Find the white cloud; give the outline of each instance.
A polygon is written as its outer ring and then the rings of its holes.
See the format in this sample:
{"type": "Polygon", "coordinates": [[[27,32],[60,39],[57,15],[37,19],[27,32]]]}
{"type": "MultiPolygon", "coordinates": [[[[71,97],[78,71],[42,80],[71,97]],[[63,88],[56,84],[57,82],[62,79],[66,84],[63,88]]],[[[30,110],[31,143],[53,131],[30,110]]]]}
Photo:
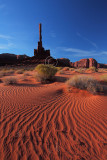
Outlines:
{"type": "Polygon", "coordinates": [[[73,56],[78,57],[92,56],[102,56],[100,55],[104,56],[102,55],[107,55],[107,51],[100,51],[98,52],[94,50],[89,51],[87,50],[83,50],[75,48],[69,48],[63,47],[59,47],[59,49],[64,51],[67,52],[71,52],[73,56]]]}
{"type": "Polygon", "coordinates": [[[0,34],[0,38],[8,40],[13,38],[10,36],[0,34]]]}
{"type": "Polygon", "coordinates": [[[87,38],[83,36],[79,33],[77,31],[77,36],[78,36],[87,41],[93,46],[96,48],[98,48],[98,46],[96,45],[97,44],[87,38]]]}
{"type": "Polygon", "coordinates": [[[0,49],[8,49],[15,46],[14,45],[13,43],[8,43],[6,44],[0,44],[0,49]]]}

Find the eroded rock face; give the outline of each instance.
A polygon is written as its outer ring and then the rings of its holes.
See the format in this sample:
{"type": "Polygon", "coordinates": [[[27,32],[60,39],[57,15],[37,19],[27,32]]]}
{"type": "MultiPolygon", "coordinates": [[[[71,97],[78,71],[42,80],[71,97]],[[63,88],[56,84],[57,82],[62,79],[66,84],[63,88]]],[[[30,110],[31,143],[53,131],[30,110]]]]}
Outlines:
{"type": "Polygon", "coordinates": [[[29,57],[25,55],[16,55],[17,60],[23,60],[29,57]]]}
{"type": "Polygon", "coordinates": [[[97,68],[97,61],[94,59],[93,58],[89,58],[89,68],[94,66],[95,67],[97,68]]]}
{"type": "Polygon", "coordinates": [[[97,68],[107,68],[107,64],[103,64],[99,63],[97,64],[97,68]]]}
{"type": "Polygon", "coordinates": [[[70,61],[69,59],[65,58],[61,58],[57,59],[58,62],[58,66],[63,66],[66,67],[64,66],[70,67],[71,66],[70,61]]]}
{"type": "Polygon", "coordinates": [[[97,61],[95,59],[91,58],[87,59],[82,59],[73,63],[71,63],[71,67],[80,68],[86,68],[93,67],[93,66],[97,68],[97,61]]]}
{"type": "Polygon", "coordinates": [[[15,64],[19,61],[23,60],[29,56],[23,55],[18,55],[7,53],[2,53],[4,54],[0,54],[0,66],[9,65],[15,64]]]}

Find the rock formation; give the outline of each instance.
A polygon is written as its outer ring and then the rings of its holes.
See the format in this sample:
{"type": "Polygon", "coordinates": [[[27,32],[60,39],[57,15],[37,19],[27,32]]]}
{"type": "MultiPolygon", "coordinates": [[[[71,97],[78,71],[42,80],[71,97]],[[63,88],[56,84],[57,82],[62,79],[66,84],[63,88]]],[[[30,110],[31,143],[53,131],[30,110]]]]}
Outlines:
{"type": "Polygon", "coordinates": [[[58,58],[60,59],[56,59],[58,63],[58,66],[63,66],[64,67],[65,66],[70,67],[71,66],[70,61],[69,59],[65,58],[58,58]]]}
{"type": "Polygon", "coordinates": [[[43,25],[39,24],[39,40],[37,49],[34,49],[34,54],[35,58],[42,59],[44,59],[48,57],[49,55],[50,57],[50,50],[45,50],[42,45],[42,30],[41,26],[43,25]]]}
{"type": "Polygon", "coordinates": [[[107,65],[106,64],[102,64],[98,63],[97,62],[95,59],[91,58],[87,59],[82,59],[73,63],[74,62],[70,62],[71,67],[78,68],[89,68],[95,66],[93,67],[100,68],[107,68],[107,65]]]}
{"type": "Polygon", "coordinates": [[[25,55],[18,55],[7,53],[2,53],[4,54],[0,54],[0,66],[7,65],[17,64],[18,62],[23,60],[29,57],[25,55]]]}

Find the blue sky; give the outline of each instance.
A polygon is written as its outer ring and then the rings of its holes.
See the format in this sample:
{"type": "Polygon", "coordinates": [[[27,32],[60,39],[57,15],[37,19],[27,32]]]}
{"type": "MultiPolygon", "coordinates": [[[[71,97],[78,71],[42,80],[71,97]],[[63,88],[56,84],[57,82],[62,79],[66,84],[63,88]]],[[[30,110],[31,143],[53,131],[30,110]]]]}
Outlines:
{"type": "Polygon", "coordinates": [[[21,54],[25,54],[29,56],[34,56],[34,48],[37,49],[37,43],[39,39],[39,23],[42,23],[42,32],[43,48],[51,50],[51,55],[55,58],[69,58],[72,63],[83,58],[95,58],[98,62],[103,63],[107,63],[107,0],[0,0],[0,53],[8,53],[21,54]]]}

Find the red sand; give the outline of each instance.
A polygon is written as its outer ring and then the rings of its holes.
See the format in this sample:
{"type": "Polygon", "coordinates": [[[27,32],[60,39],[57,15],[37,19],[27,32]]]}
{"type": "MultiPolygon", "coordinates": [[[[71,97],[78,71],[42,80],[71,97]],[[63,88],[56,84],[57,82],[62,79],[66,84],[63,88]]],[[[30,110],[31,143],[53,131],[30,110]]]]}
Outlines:
{"type": "MultiPolygon", "coordinates": [[[[64,160],[107,160],[107,111],[106,107],[107,101],[107,96],[103,95],[93,95],[85,91],[74,89],[73,88],[72,93],[68,93],[63,82],[57,82],[50,84],[41,84],[30,81],[28,83],[26,80],[25,84],[14,86],[5,86],[2,84],[0,84],[0,142],[0,160],[64,160]]],[[[67,76],[66,74],[61,76],[67,76]]]]}

